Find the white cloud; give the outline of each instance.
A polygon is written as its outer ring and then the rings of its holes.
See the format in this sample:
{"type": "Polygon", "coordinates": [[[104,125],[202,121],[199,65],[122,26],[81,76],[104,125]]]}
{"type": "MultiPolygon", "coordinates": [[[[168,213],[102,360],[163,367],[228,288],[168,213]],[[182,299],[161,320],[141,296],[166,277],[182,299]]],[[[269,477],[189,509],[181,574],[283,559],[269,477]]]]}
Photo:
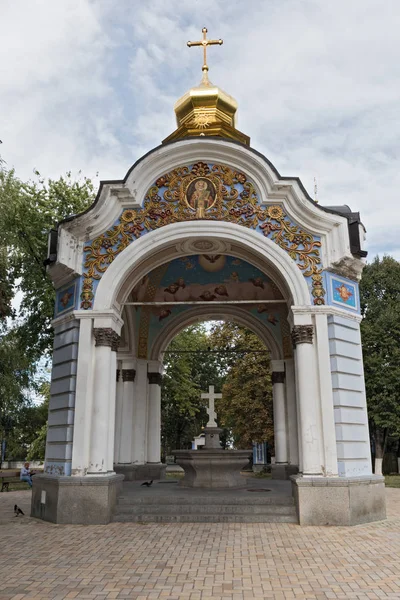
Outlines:
{"type": "Polygon", "coordinates": [[[224,38],[224,46],[209,49],[210,78],[239,101],[238,127],[252,137],[252,146],[265,154],[282,174],[299,176],[311,194],[315,175],[318,181],[320,202],[327,205],[346,204],[359,211],[367,228],[370,254],[388,252],[400,258],[400,246],[397,233],[400,227],[397,193],[400,185],[399,160],[400,121],[398,112],[400,69],[400,12],[398,0],[361,0],[326,2],[315,0],[168,0],[119,0],[117,4],[111,0],[40,0],[36,2],[4,0],[2,6],[0,65],[0,114],[7,117],[1,125],[2,155],[25,178],[37,167],[45,175],[56,176],[67,170],[81,170],[89,176],[98,171],[102,179],[122,178],[129,167],[142,154],[157,144],[175,128],[173,105],[177,98],[201,79],[202,50],[186,47],[187,39],[200,39],[202,26],[207,25],[212,38],[224,38]]]}

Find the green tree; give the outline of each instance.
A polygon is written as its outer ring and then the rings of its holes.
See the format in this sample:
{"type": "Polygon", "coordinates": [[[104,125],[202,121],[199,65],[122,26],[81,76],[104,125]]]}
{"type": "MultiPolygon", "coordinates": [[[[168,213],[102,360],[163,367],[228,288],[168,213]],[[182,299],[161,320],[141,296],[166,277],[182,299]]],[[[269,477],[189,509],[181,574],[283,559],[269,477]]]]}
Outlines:
{"type": "Polygon", "coordinates": [[[43,434],[47,429],[47,425],[50,383],[46,380],[41,384],[36,384],[37,392],[34,398],[28,397],[24,402],[19,404],[13,412],[11,417],[13,426],[7,436],[7,460],[44,460],[45,436],[43,440],[43,434]]]}
{"type": "MultiPolygon", "coordinates": [[[[75,180],[70,173],[56,180],[46,180],[36,173],[36,180],[24,182],[17,178],[13,170],[7,170],[2,162],[0,166],[0,384],[0,421],[9,423],[13,419],[15,432],[10,436],[9,451],[13,453],[26,452],[33,440],[30,422],[34,423],[34,419],[26,418],[35,411],[29,400],[38,393],[37,376],[44,358],[50,356],[53,337],[51,323],[54,307],[54,289],[43,262],[47,255],[48,233],[59,221],[72,214],[81,212],[91,204],[94,198],[92,182],[86,178],[75,180]],[[12,308],[12,299],[17,293],[21,300],[18,308],[12,308]],[[25,434],[21,424],[25,423],[25,434]]],[[[43,428],[37,424],[35,431],[43,428]]]]}
{"type": "Polygon", "coordinates": [[[11,314],[11,302],[12,292],[22,292],[22,298],[18,311],[14,314],[15,320],[12,325],[24,346],[26,356],[33,363],[51,350],[53,336],[51,322],[54,309],[54,289],[43,262],[47,255],[48,233],[61,220],[73,214],[81,212],[91,204],[94,198],[92,182],[88,179],[74,180],[70,172],[57,180],[45,180],[36,172],[37,181],[23,182],[16,177],[13,170],[9,171],[2,169],[0,173],[0,271],[3,276],[3,282],[0,289],[1,307],[0,317],[3,321],[3,328],[9,329],[9,325],[4,322],[5,317],[11,314]]]}
{"type": "Polygon", "coordinates": [[[191,447],[191,442],[208,420],[204,402],[201,398],[201,392],[207,391],[210,384],[214,384],[217,392],[221,389],[224,378],[224,374],[219,365],[217,356],[209,351],[210,345],[206,328],[203,324],[189,327],[178,334],[172,341],[168,348],[165,359],[165,374],[163,378],[162,393],[162,443],[164,455],[170,454],[173,449],[186,448],[191,447]]]}
{"type": "Polygon", "coordinates": [[[381,259],[377,256],[373,262],[365,267],[360,285],[361,310],[363,317],[361,325],[365,378],[370,430],[375,447],[375,473],[381,473],[382,461],[386,447],[388,436],[400,437],[400,263],[390,256],[385,256],[381,259]]]}
{"type": "Polygon", "coordinates": [[[235,447],[240,449],[251,448],[253,442],[267,441],[272,448],[274,435],[273,422],[272,389],[270,370],[270,355],[262,341],[253,332],[229,322],[215,325],[210,336],[210,341],[213,346],[224,351],[221,356],[224,367],[227,371],[225,382],[222,390],[223,394],[222,399],[217,401],[217,412],[220,424],[231,431],[235,447]]]}

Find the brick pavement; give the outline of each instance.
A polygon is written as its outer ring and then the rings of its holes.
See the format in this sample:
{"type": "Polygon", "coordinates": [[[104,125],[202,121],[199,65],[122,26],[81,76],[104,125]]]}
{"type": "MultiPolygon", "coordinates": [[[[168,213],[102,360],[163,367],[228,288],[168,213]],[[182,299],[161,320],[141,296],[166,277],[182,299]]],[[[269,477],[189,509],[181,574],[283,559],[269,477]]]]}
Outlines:
{"type": "Polygon", "coordinates": [[[27,517],[14,519],[13,506],[16,501],[29,514],[30,491],[0,493],[0,600],[22,600],[30,598],[45,600],[77,599],[196,600],[299,599],[375,599],[390,598],[400,600],[400,489],[387,489],[388,521],[349,528],[303,528],[290,524],[133,524],[116,523],[105,526],[61,526],[43,523],[27,517]]]}

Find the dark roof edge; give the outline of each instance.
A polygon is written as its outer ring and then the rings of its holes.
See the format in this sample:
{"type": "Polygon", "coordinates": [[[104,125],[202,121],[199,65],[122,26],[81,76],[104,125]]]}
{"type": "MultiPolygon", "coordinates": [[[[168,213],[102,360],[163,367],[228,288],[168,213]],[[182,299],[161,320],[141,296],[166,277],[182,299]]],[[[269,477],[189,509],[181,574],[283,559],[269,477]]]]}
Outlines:
{"type": "MultiPolygon", "coordinates": [[[[175,145],[187,140],[199,140],[199,136],[190,136],[181,140],[177,140],[169,142],[165,144],[161,144],[149,151],[137,160],[129,169],[123,179],[111,180],[104,180],[100,181],[99,188],[94,201],[89,207],[82,212],[65,218],[58,223],[59,224],[71,221],[87,213],[94,208],[98,201],[101,194],[102,189],[104,185],[117,184],[125,184],[133,169],[149,156],[161,148],[175,145]]],[[[219,141],[223,140],[225,142],[242,147],[256,155],[269,165],[276,175],[279,180],[286,181],[296,181],[307,199],[309,201],[323,211],[344,216],[333,210],[324,207],[315,202],[308,193],[299,177],[282,176],[268,158],[260,152],[238,141],[225,139],[214,136],[208,136],[203,139],[211,139],[219,141]]]]}
{"type": "MultiPolygon", "coordinates": [[[[321,210],[325,212],[347,218],[350,226],[350,216],[356,213],[350,213],[349,217],[341,212],[325,207],[314,201],[307,191],[299,177],[282,176],[277,169],[267,157],[260,152],[249,146],[241,142],[234,140],[230,140],[215,136],[207,136],[202,139],[210,139],[220,141],[241,147],[261,158],[273,171],[279,180],[284,181],[296,181],[308,201],[321,210]]],[[[117,184],[125,184],[129,176],[134,169],[138,165],[149,156],[161,148],[175,145],[187,140],[199,140],[199,136],[189,136],[183,140],[176,140],[159,145],[146,153],[137,160],[129,169],[123,179],[113,180],[105,180],[101,181],[94,202],[84,211],[75,215],[72,215],[58,222],[57,227],[62,224],[69,222],[91,211],[96,205],[100,197],[104,185],[117,184]]],[[[361,249],[355,253],[362,252],[361,249]]],[[[362,224],[360,220],[357,221],[362,224]]]]}

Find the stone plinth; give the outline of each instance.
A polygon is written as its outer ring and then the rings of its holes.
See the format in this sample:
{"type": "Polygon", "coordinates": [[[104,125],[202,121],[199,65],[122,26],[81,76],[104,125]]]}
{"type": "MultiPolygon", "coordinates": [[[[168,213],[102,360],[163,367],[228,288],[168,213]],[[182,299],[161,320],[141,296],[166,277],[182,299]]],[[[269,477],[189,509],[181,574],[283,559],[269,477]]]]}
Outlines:
{"type": "Polygon", "coordinates": [[[271,475],[272,479],[276,479],[285,480],[290,479],[291,475],[295,475],[299,472],[298,466],[294,465],[276,463],[271,466],[271,475]]]}
{"type": "Polygon", "coordinates": [[[207,449],[216,449],[221,450],[220,439],[220,435],[222,431],[222,428],[216,427],[206,426],[203,431],[205,435],[205,442],[204,447],[207,449]]]}
{"type": "Polygon", "coordinates": [[[123,465],[114,465],[114,471],[118,474],[122,474],[124,477],[124,481],[156,480],[161,480],[165,479],[165,474],[167,465],[162,463],[147,463],[140,465],[133,465],[129,464],[123,465]]]}
{"type": "Polygon", "coordinates": [[[33,482],[31,509],[31,516],[55,523],[62,524],[106,524],[110,522],[116,503],[117,496],[122,486],[123,475],[110,474],[102,476],[86,476],[82,477],[72,476],[63,476],[35,475],[33,482]]]}
{"type": "Polygon", "coordinates": [[[384,477],[378,476],[355,477],[351,478],[339,477],[311,477],[296,475],[290,478],[292,482],[293,494],[297,507],[300,525],[335,525],[344,526],[361,524],[386,519],[386,506],[384,477]]]}
{"type": "Polygon", "coordinates": [[[240,475],[240,471],[247,463],[251,450],[200,449],[200,450],[175,450],[176,462],[185,470],[185,476],[181,482],[181,485],[190,487],[219,489],[224,488],[245,487],[247,484],[245,478],[240,475]]]}

